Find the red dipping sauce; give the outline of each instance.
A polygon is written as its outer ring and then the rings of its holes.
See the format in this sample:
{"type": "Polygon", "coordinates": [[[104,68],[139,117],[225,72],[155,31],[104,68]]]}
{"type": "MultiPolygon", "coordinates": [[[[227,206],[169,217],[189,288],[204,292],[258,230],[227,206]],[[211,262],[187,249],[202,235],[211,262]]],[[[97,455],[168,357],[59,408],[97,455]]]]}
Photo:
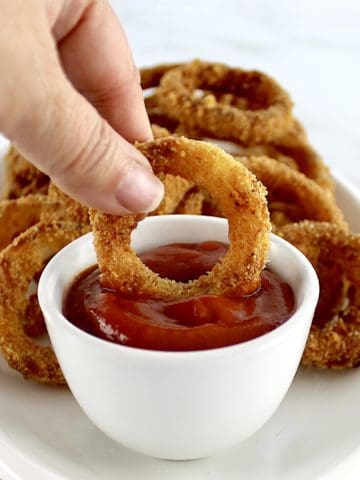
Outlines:
{"type": "MultiPolygon", "coordinates": [[[[178,300],[126,297],[114,291],[101,287],[99,280],[100,272],[95,265],[80,274],[72,284],[65,298],[63,311],[66,318],[79,328],[97,337],[116,343],[146,349],[173,351],[202,350],[230,345],[249,340],[269,332],[288,320],[294,310],[295,300],[291,287],[269,270],[263,270],[260,290],[247,297],[230,297],[210,295],[204,295],[178,300]]],[[[219,242],[209,241],[200,243],[182,243],[165,245],[138,255],[146,265],[161,276],[184,282],[194,279],[207,272],[226,254],[227,246],[219,242]]]]}

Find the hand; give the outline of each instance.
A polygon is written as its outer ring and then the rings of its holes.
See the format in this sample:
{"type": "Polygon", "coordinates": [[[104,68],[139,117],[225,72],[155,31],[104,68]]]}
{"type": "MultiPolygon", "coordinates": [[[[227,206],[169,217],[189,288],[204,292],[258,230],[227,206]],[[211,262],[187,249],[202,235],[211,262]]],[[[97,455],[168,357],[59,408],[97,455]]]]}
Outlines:
{"type": "Polygon", "coordinates": [[[0,129],[13,143],[20,153],[46,174],[69,195],[88,205],[106,212],[119,215],[131,212],[149,212],[158,205],[163,195],[163,185],[153,174],[147,160],[129,142],[151,140],[152,134],[144,105],[138,72],[134,65],[127,40],[115,14],[106,0],[0,0],[1,19],[0,40],[0,129]]]}

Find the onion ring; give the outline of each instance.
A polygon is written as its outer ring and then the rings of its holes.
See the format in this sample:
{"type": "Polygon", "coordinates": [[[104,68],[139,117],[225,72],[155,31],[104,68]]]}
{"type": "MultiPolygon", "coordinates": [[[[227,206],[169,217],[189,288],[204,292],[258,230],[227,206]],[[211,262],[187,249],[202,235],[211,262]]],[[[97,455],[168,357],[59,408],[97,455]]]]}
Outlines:
{"type": "MultiPolygon", "coordinates": [[[[298,221],[306,219],[333,223],[345,230],[349,229],[347,225],[342,212],[336,204],[332,195],[327,191],[301,173],[282,164],[273,159],[264,156],[260,157],[235,157],[254,173],[257,177],[266,187],[269,193],[269,206],[274,201],[285,202],[289,204],[294,204],[301,208],[292,211],[302,212],[301,218],[290,218],[291,222],[298,221]]],[[[278,226],[273,223],[274,229],[278,226]]],[[[273,216],[271,221],[275,222],[273,216]]],[[[287,213],[291,212],[290,208],[287,213]]]]}
{"type": "MultiPolygon", "coordinates": [[[[145,94],[144,100],[147,112],[151,123],[155,123],[174,131],[177,126],[178,122],[165,113],[161,108],[158,101],[156,90],[154,94],[148,95],[145,94]]],[[[141,86],[143,90],[152,89],[158,86],[163,75],[168,71],[181,65],[179,64],[161,64],[151,67],[147,67],[140,69],[141,86]]]]}
{"type": "Polygon", "coordinates": [[[209,63],[196,60],[190,63],[168,71],[161,79],[160,86],[157,91],[157,99],[162,110],[170,116],[187,125],[191,128],[221,138],[231,139],[245,143],[255,144],[275,141],[283,136],[285,130],[291,127],[292,119],[291,113],[292,103],[288,94],[271,77],[256,71],[247,71],[236,68],[231,68],[223,64],[209,63]],[[243,105],[238,106],[223,104],[220,96],[218,100],[216,94],[230,93],[234,98],[241,99],[243,105]],[[205,90],[204,96],[195,96],[199,88],[205,90]],[[207,94],[207,89],[213,93],[207,94]]]}
{"type": "MultiPolygon", "coordinates": [[[[242,141],[242,145],[238,143],[236,155],[248,156],[255,155],[264,155],[274,158],[299,170],[321,186],[333,192],[334,186],[329,170],[325,165],[320,157],[308,143],[307,136],[303,127],[297,119],[292,118],[288,128],[284,129],[278,139],[270,143],[261,142],[258,146],[250,146],[248,142],[242,141]]],[[[207,131],[207,119],[203,116],[199,117],[195,127],[188,118],[182,118],[181,123],[177,123],[180,117],[172,115],[170,111],[165,112],[161,105],[161,89],[157,89],[154,94],[149,97],[145,98],[146,107],[151,121],[158,124],[162,127],[166,127],[172,132],[195,139],[206,140],[203,133],[207,131]]],[[[174,76],[178,67],[191,69],[190,64],[181,65],[160,65],[142,70],[143,88],[156,87],[167,72],[171,71],[174,76]]],[[[231,93],[219,93],[215,91],[216,101],[219,107],[231,106],[236,107],[237,97],[231,93]]],[[[229,140],[233,139],[232,135],[228,137],[223,135],[221,138],[229,140]]],[[[212,135],[218,136],[218,130],[212,135]]],[[[175,87],[170,87],[176,93],[175,87]]],[[[223,123],[227,121],[223,119],[223,123]]]]}
{"type": "Polygon", "coordinates": [[[336,226],[328,223],[304,221],[300,223],[284,226],[278,234],[291,243],[304,253],[313,265],[319,277],[320,283],[320,298],[302,360],[302,364],[339,369],[352,367],[360,365],[360,235],[354,235],[343,231],[336,226]],[[330,295],[328,292],[329,286],[330,281],[330,295]]]}
{"type": "MultiPolygon", "coordinates": [[[[329,171],[313,148],[309,145],[304,128],[297,119],[291,119],[291,123],[275,142],[262,144],[250,147],[247,142],[238,145],[239,155],[265,155],[274,158],[299,170],[324,188],[334,191],[334,186],[329,171]]],[[[168,110],[167,115],[161,105],[161,89],[158,89],[153,95],[145,99],[147,110],[152,121],[166,127],[173,132],[195,139],[204,139],[204,134],[207,130],[207,119],[202,115],[195,126],[186,118],[181,120],[180,125],[176,123],[168,110]]],[[[144,87],[155,87],[166,73],[171,71],[174,76],[176,72],[176,65],[160,65],[144,70],[144,87]]],[[[216,98],[216,102],[221,106],[236,106],[236,95],[219,93],[216,98]]],[[[221,136],[229,140],[233,139],[232,136],[221,136]]],[[[179,66],[183,68],[190,68],[189,64],[179,66]]],[[[217,130],[214,135],[219,135],[217,130]]],[[[177,89],[173,88],[175,94],[177,89]]]]}
{"type": "Polygon", "coordinates": [[[52,348],[35,344],[25,333],[23,327],[23,318],[28,303],[27,294],[30,283],[34,277],[43,267],[49,258],[71,241],[81,235],[82,231],[75,223],[65,222],[46,224],[39,222],[16,238],[13,242],[0,253],[0,348],[10,367],[14,368],[28,378],[35,380],[41,383],[54,384],[64,384],[65,381],[52,348]]]}
{"type": "Polygon", "coordinates": [[[179,298],[199,294],[249,294],[259,286],[261,272],[267,259],[270,225],[264,187],[258,182],[253,174],[227,154],[213,145],[183,138],[169,137],[145,144],[141,144],[137,147],[149,160],[155,173],[169,173],[193,180],[199,187],[209,191],[218,202],[229,221],[229,235],[230,245],[227,255],[208,274],[188,283],[181,283],[160,277],[145,266],[131,247],[131,234],[140,218],[135,216],[117,217],[92,210],[90,216],[93,229],[95,246],[104,285],[129,295],[179,298]]]}

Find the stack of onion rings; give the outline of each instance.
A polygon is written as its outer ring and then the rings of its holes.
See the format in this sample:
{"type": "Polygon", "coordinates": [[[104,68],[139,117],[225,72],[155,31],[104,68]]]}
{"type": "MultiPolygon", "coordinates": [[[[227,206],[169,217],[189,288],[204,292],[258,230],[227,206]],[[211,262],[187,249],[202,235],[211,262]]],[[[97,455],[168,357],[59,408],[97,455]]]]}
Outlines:
{"type": "MultiPolygon", "coordinates": [[[[231,256],[198,281],[183,285],[159,278],[145,267],[130,248],[130,234],[140,217],[130,216],[121,219],[92,211],[91,216],[105,282],[127,293],[164,295],[180,297],[195,293],[242,293],[252,291],[257,285],[259,272],[265,264],[268,242],[269,220],[265,204],[264,189],[244,166],[248,167],[269,190],[269,206],[273,228],[307,255],[319,275],[321,286],[320,300],[303,359],[303,364],[336,368],[352,367],[360,363],[360,334],[359,237],[351,234],[334,197],[334,188],[329,170],[309,143],[303,126],[292,115],[292,103],[287,93],[270,77],[260,72],[251,72],[214,63],[195,61],[187,64],[161,65],[141,70],[141,84],[147,95],[145,102],[157,141],[138,146],[165,184],[165,196],[160,206],[151,214],[208,214],[229,217],[231,256]],[[210,136],[211,143],[219,139],[233,142],[232,149],[241,160],[241,164],[209,144],[178,138],[181,134],[198,141],[210,136]],[[248,243],[239,239],[239,229],[243,239],[252,238],[251,249],[257,254],[252,258],[248,243]],[[249,197],[255,214],[251,216],[243,201],[249,197]],[[131,255],[120,257],[121,250],[131,255]],[[111,252],[114,244],[116,251],[113,259],[111,252]],[[254,188],[256,200],[249,194],[254,188]],[[237,262],[237,272],[231,267],[237,262]]],[[[7,226],[0,233],[0,327],[0,347],[9,364],[28,377],[43,383],[62,384],[64,379],[51,348],[38,346],[31,338],[42,333],[45,327],[35,294],[29,295],[29,285],[35,283],[48,258],[69,241],[90,230],[88,208],[67,197],[12,147],[5,159],[7,170],[7,190],[3,197],[11,200],[0,203],[0,223],[7,226]]]]}
{"type": "Polygon", "coordinates": [[[159,105],[170,117],[187,124],[189,128],[221,138],[231,139],[241,142],[247,142],[255,144],[274,141],[280,138],[292,122],[292,103],[288,94],[270,77],[260,72],[243,70],[238,68],[232,68],[222,64],[209,63],[196,60],[195,61],[167,71],[161,79],[157,94],[159,105]],[[230,94],[234,102],[224,102],[221,96],[224,93],[230,94]],[[204,91],[204,95],[197,95],[199,89],[204,91]]]}
{"type": "MultiPolygon", "coordinates": [[[[306,132],[298,120],[292,117],[280,128],[272,129],[271,122],[267,122],[259,136],[249,135],[249,128],[243,128],[244,123],[240,122],[242,130],[239,136],[233,124],[233,115],[225,116],[229,109],[237,109],[246,112],[250,104],[246,96],[237,94],[236,88],[242,87],[244,92],[247,87],[239,77],[231,77],[232,68],[196,61],[188,64],[164,68],[155,69],[156,75],[151,86],[156,87],[148,103],[153,111],[161,112],[161,115],[150,117],[161,126],[166,126],[175,137],[181,134],[196,139],[205,139],[216,143],[216,138],[237,143],[228,144],[231,153],[241,157],[244,164],[252,170],[268,189],[269,193],[268,197],[272,223],[275,230],[281,232],[283,228],[297,231],[303,220],[311,220],[312,229],[321,235],[324,221],[331,223],[334,231],[342,231],[345,236],[351,235],[342,213],[336,203],[334,192],[334,185],[329,170],[315,150],[309,144],[306,132]],[[270,135],[262,135],[267,131],[270,135]],[[225,78],[227,83],[221,83],[225,78]],[[161,122],[166,118],[166,124],[161,122]],[[214,123],[215,116],[218,121],[214,123]]],[[[316,264],[310,254],[309,256],[322,279],[320,302],[315,318],[316,328],[325,327],[330,329],[340,307],[350,301],[350,305],[354,304],[354,288],[349,293],[340,267],[334,267],[330,272],[323,262],[316,264]]],[[[222,216],[221,207],[205,191],[197,189],[198,194],[202,195],[201,204],[202,214],[222,216]]],[[[359,309],[352,307],[346,312],[346,319],[352,318],[350,325],[359,321],[359,309]]],[[[350,334],[350,330],[344,329],[344,341],[351,342],[350,351],[356,352],[355,336],[350,334]]],[[[332,367],[338,354],[338,366],[351,366],[357,362],[342,362],[340,353],[333,350],[333,360],[327,364],[332,367]]],[[[317,352],[328,355],[326,344],[319,342],[317,352]]],[[[188,191],[177,211],[183,213],[189,211],[181,206],[187,204],[188,191]]],[[[307,346],[304,363],[317,363],[306,360],[309,350],[307,346]]],[[[263,124],[256,119],[257,128],[262,129],[263,124]]],[[[318,361],[319,365],[326,366],[326,361],[318,361]]],[[[311,234],[307,243],[311,250],[311,234]]]]}
{"type": "MultiPolygon", "coordinates": [[[[168,99],[164,97],[162,87],[156,88],[150,97],[146,97],[145,101],[149,116],[152,122],[168,129],[173,133],[196,139],[203,139],[207,136],[236,141],[235,151],[240,155],[266,155],[284,162],[296,168],[321,186],[333,192],[333,183],[328,169],[314,149],[309,145],[306,133],[303,127],[297,119],[293,118],[280,129],[276,128],[272,131],[273,125],[272,121],[264,116],[263,121],[269,133],[266,141],[255,142],[252,137],[240,140],[234,137],[233,131],[230,127],[231,122],[228,117],[228,107],[239,108],[233,105],[237,97],[232,93],[224,93],[222,90],[238,88],[242,91],[250,91],[245,77],[237,77],[238,83],[234,85],[230,77],[226,77],[226,85],[220,92],[216,90],[212,94],[206,93],[205,100],[195,94],[194,102],[199,103],[203,101],[210,103],[216,101],[217,111],[219,115],[219,125],[231,130],[230,135],[220,135],[218,127],[210,132],[208,118],[201,114],[195,120],[193,115],[180,117],[179,109],[174,110],[173,104],[166,106],[168,99]]],[[[156,87],[161,83],[166,83],[166,77],[173,75],[180,69],[189,72],[190,78],[201,85],[202,80],[201,67],[211,72],[210,77],[217,71],[229,71],[236,70],[226,66],[204,62],[198,60],[187,64],[177,65],[162,65],[141,69],[141,75],[143,88],[156,87]]],[[[178,97],[183,90],[188,88],[189,79],[181,77],[182,85],[172,84],[166,90],[168,96],[172,98],[178,97]]],[[[264,74],[259,73],[269,81],[264,84],[265,89],[270,85],[266,95],[271,97],[272,80],[264,74]]],[[[254,120],[255,125],[260,129],[260,122],[254,120]]],[[[214,109],[210,104],[211,116],[214,109]]]]}

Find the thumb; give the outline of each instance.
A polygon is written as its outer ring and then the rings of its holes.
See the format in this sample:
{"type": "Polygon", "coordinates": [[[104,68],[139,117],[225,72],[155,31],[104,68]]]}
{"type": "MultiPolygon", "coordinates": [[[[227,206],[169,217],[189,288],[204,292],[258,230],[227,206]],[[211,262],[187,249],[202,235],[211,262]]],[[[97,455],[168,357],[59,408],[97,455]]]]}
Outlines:
{"type": "Polygon", "coordinates": [[[47,93],[43,92],[41,99],[37,98],[34,108],[30,108],[31,114],[22,116],[20,121],[13,130],[12,140],[16,148],[37,167],[49,176],[64,192],[81,202],[107,213],[118,215],[149,212],[156,208],[161,201],[164,191],[163,184],[152,172],[149,163],[141,153],[118,134],[112,128],[89,102],[73,88],[64,75],[52,82],[47,93]]]}

